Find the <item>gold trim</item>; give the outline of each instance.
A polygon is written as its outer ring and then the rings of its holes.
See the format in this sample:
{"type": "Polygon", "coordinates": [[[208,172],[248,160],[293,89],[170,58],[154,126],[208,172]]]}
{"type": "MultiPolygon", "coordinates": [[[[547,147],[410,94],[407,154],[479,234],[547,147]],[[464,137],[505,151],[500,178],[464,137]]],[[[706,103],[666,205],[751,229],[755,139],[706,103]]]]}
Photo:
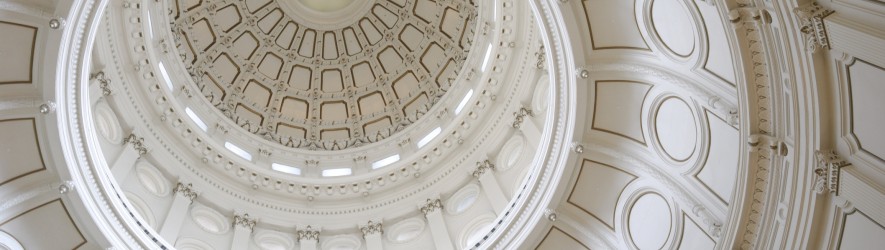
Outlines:
{"type": "Polygon", "coordinates": [[[630,230],[630,222],[631,218],[632,210],[638,200],[640,200],[643,196],[651,194],[659,196],[663,201],[667,204],[670,223],[670,227],[668,230],[668,234],[665,241],[659,249],[663,249],[667,246],[667,242],[670,241],[670,238],[674,230],[674,224],[672,208],[668,199],[659,193],[652,190],[645,190],[637,195],[636,198],[631,201],[629,206],[626,211],[626,222],[625,226],[627,227],[625,232],[629,238],[629,242],[633,247],[638,249],[633,238],[633,236],[630,230]]]}
{"type": "Polygon", "coordinates": [[[40,160],[41,168],[27,172],[9,179],[0,183],[0,186],[4,185],[24,177],[32,174],[46,170],[46,166],[43,154],[42,153],[41,144],[39,140],[39,135],[37,131],[36,118],[31,117],[29,118],[16,118],[10,119],[0,120],[0,123],[14,121],[27,120],[31,120],[32,124],[32,128],[34,133],[34,137],[38,154],[40,160]]]}
{"type": "MultiPolygon", "coordinates": [[[[250,79],[243,90],[244,95],[246,91],[250,89],[251,88],[248,87],[258,85],[256,86],[266,91],[267,95],[267,100],[264,104],[263,106],[266,107],[270,106],[270,104],[273,98],[273,91],[269,88],[255,79],[250,79]]],[[[250,101],[254,101],[256,100],[251,100],[247,98],[243,98],[250,101]]]]}
{"type": "Polygon", "coordinates": [[[555,226],[552,226],[551,228],[540,242],[535,248],[535,250],[538,250],[541,245],[546,241],[550,234],[553,230],[556,230],[572,239],[579,244],[585,248],[585,249],[590,250],[591,248],[586,245],[575,237],[561,229],[555,226]]]}
{"type": "Polygon", "coordinates": [[[313,69],[301,65],[295,64],[289,72],[290,74],[286,82],[290,88],[291,87],[293,86],[292,77],[295,71],[295,68],[302,68],[307,70],[308,72],[307,88],[305,89],[297,89],[303,91],[308,91],[312,89],[313,73],[313,69]]]}
{"type": "Polygon", "coordinates": [[[283,27],[276,35],[276,39],[274,41],[275,44],[281,48],[285,50],[290,50],[296,39],[299,31],[301,30],[301,27],[296,23],[290,20],[283,27]],[[281,44],[280,43],[282,37],[282,33],[288,29],[288,27],[293,26],[295,27],[290,40],[286,46],[285,47],[281,44]]]}
{"type": "Polygon", "coordinates": [[[345,53],[348,56],[353,56],[358,54],[363,51],[363,47],[361,42],[359,40],[358,35],[356,31],[352,26],[345,27],[347,28],[342,29],[342,40],[344,41],[345,53]],[[353,34],[353,38],[356,42],[358,51],[352,54],[348,51],[350,51],[350,47],[348,45],[348,41],[346,33],[349,29],[349,32],[353,34]]]}
{"type": "Polygon", "coordinates": [[[855,210],[849,213],[843,213],[842,215],[842,219],[840,227],[840,231],[839,236],[837,240],[836,246],[839,246],[836,248],[841,248],[842,246],[842,241],[844,236],[845,226],[847,222],[847,218],[849,215],[853,215],[854,213],[858,213],[881,228],[881,229],[885,230],[885,226],[884,226],[877,221],[871,218],[864,213],[858,209],[853,209],[855,210]]]}
{"type": "Polygon", "coordinates": [[[28,28],[32,29],[33,33],[31,47],[30,58],[28,63],[29,67],[28,71],[28,76],[27,80],[22,81],[16,80],[1,82],[0,81],[0,85],[11,84],[33,84],[34,60],[37,38],[39,29],[36,27],[18,23],[4,21],[0,21],[0,24],[6,24],[28,28]]]}
{"type": "MultiPolygon", "coordinates": [[[[336,33],[332,31],[326,31],[324,32],[323,33],[323,37],[322,56],[323,60],[334,60],[338,59],[341,55],[340,51],[339,50],[337,38],[338,37],[337,33],[336,33]],[[325,46],[327,42],[326,38],[327,34],[331,34],[332,36],[332,42],[334,43],[335,49],[335,53],[333,58],[327,58],[327,53],[326,46],[325,46]]],[[[330,53],[331,55],[331,52],[327,52],[330,53]]]]}
{"type": "MultiPolygon", "coordinates": [[[[645,48],[638,47],[622,46],[613,46],[597,47],[594,38],[593,30],[591,25],[589,12],[586,3],[590,1],[587,0],[583,0],[581,5],[583,10],[586,22],[588,28],[588,32],[591,42],[591,46],[592,50],[620,49],[637,50],[641,51],[652,52],[644,36],[642,40],[645,45],[645,48]]],[[[642,37],[639,25],[635,18],[634,14],[634,22],[636,26],[637,32],[639,32],[641,37],[642,37]]],[[[634,0],[633,7],[633,13],[635,13],[636,7],[636,1],[634,0]]]]}
{"type": "Polygon", "coordinates": [[[684,243],[685,229],[686,224],[685,223],[686,220],[691,222],[693,224],[715,245],[716,241],[704,230],[701,227],[696,221],[683,211],[682,213],[683,217],[682,233],[679,237],[679,243],[677,249],[682,249],[682,244],[684,243]]]}
{"type": "Polygon", "coordinates": [[[612,218],[613,222],[616,221],[617,203],[623,195],[624,190],[639,177],[619,168],[603,163],[596,161],[587,159],[583,159],[582,163],[577,176],[578,176],[574,186],[566,199],[566,202],[576,207],[594,218],[599,221],[613,231],[615,230],[614,225],[610,225],[606,222],[589,211],[583,207],[571,201],[571,199],[576,189],[575,188],[580,180],[583,171],[587,163],[594,163],[604,167],[608,167],[626,174],[633,177],[620,191],[618,196],[615,201],[615,207],[612,213],[612,218]]]}
{"type": "MultiPolygon", "coordinates": [[[[707,148],[706,153],[703,157],[703,163],[695,172],[692,176],[695,179],[706,189],[712,193],[716,198],[723,202],[727,207],[731,203],[727,201],[722,197],[705,182],[697,176],[707,167],[707,165],[709,162],[709,158],[711,151],[712,140],[712,136],[709,136],[706,138],[707,142],[707,148]]],[[[712,112],[711,113],[708,109],[704,109],[706,123],[708,134],[712,133],[710,119],[710,115],[717,118],[730,127],[736,130],[739,130],[733,127],[727,122],[716,114],[712,112]]],[[[740,167],[736,167],[737,170],[740,167]]],[[[734,185],[734,183],[731,184],[734,185]]]]}
{"type": "MultiPolygon", "coordinates": [[[[692,41],[692,49],[685,55],[678,53],[669,46],[663,39],[659,33],[655,24],[653,16],[654,14],[654,4],[657,2],[654,0],[650,0],[648,10],[650,26],[651,26],[649,31],[654,33],[662,46],[671,53],[682,59],[689,59],[695,52],[699,46],[698,41],[692,41]]],[[[685,4],[678,0],[671,0],[676,1],[678,5],[679,4],[685,9],[688,14],[694,17],[692,11],[689,10],[689,6],[685,6],[685,4]]],[[[695,29],[696,24],[691,27],[695,29]]],[[[694,23],[694,19],[690,18],[693,23],[694,23]]],[[[706,27],[704,24],[704,28],[706,27]]]]}
{"type": "Polygon", "coordinates": [[[591,130],[595,130],[604,132],[623,137],[634,141],[644,146],[648,146],[645,140],[645,134],[644,129],[642,125],[642,109],[651,89],[655,86],[652,84],[643,82],[626,80],[598,80],[594,82],[594,103],[591,130]],[[613,131],[597,127],[595,122],[597,121],[596,116],[598,112],[599,101],[599,83],[617,83],[622,82],[640,84],[649,86],[644,95],[640,104],[639,117],[640,126],[641,140],[632,137],[613,131]]]}
{"type": "Polygon", "coordinates": [[[388,45],[383,49],[380,50],[375,57],[382,69],[385,73],[393,73],[391,72],[396,70],[394,69],[388,70],[380,58],[387,50],[392,50],[398,57],[402,64],[403,58],[401,54],[392,46],[388,45]]]}
{"type": "Polygon", "coordinates": [[[231,43],[231,47],[232,46],[238,42],[242,38],[246,35],[249,35],[256,43],[256,45],[244,60],[251,60],[261,45],[260,46],[260,42],[251,31],[246,31],[242,33],[231,43]]]}
{"type": "Polygon", "coordinates": [[[854,100],[854,96],[852,88],[853,83],[851,79],[851,69],[858,61],[865,64],[878,69],[885,72],[885,68],[879,66],[858,58],[856,58],[845,67],[847,72],[846,76],[847,78],[847,82],[846,84],[848,88],[849,102],[848,101],[849,106],[850,126],[850,134],[854,137],[860,151],[867,153],[881,162],[885,162],[885,156],[880,156],[869,151],[863,147],[859,135],[858,137],[855,133],[854,100]]]}
{"type": "Polygon", "coordinates": [[[263,32],[266,34],[264,35],[269,35],[278,25],[283,19],[286,15],[280,8],[275,8],[271,10],[257,21],[255,25],[263,32]],[[274,23],[268,31],[264,31],[257,23],[261,22],[275,13],[279,13],[279,17],[274,23]]]}
{"type": "Polygon", "coordinates": [[[75,229],[80,237],[82,242],[77,245],[71,249],[77,249],[87,243],[86,239],[83,235],[81,231],[71,216],[67,208],[61,198],[57,198],[55,199],[37,206],[31,208],[7,220],[0,223],[0,227],[1,227],[10,222],[26,214],[38,209],[55,202],[59,202],[61,206],[69,220],[71,224],[75,229]]]}
{"type": "Polygon", "coordinates": [[[697,144],[702,138],[695,138],[694,145],[691,152],[688,156],[681,160],[674,157],[668,152],[660,141],[657,118],[659,113],[660,109],[667,100],[672,99],[676,99],[682,102],[688,109],[691,113],[692,119],[692,124],[695,125],[695,132],[696,137],[698,132],[697,121],[691,105],[683,99],[675,95],[671,95],[664,98],[656,105],[653,117],[655,126],[654,129],[655,134],[654,139],[657,144],[661,149],[666,156],[675,162],[684,163],[693,157],[697,152],[697,144]]]}
{"type": "Polygon", "coordinates": [[[304,32],[301,35],[301,40],[298,47],[297,54],[302,56],[311,58],[315,56],[316,52],[316,49],[315,44],[317,40],[317,34],[316,30],[308,28],[305,28],[304,32]],[[310,55],[308,55],[302,54],[302,50],[304,49],[306,45],[314,46],[312,47],[311,48],[310,55]],[[307,40],[305,37],[307,36],[308,32],[312,33],[313,37],[312,41],[305,43],[307,40]]]}

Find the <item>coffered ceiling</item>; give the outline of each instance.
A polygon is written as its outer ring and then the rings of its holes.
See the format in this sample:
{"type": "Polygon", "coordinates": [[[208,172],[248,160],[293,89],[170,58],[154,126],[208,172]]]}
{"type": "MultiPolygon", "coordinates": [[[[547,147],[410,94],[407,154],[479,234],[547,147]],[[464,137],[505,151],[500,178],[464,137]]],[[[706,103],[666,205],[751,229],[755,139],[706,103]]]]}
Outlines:
{"type": "Polygon", "coordinates": [[[336,150],[359,146],[386,138],[418,120],[450,89],[470,50],[477,12],[473,4],[466,1],[358,1],[368,7],[339,10],[360,17],[341,27],[299,17],[299,7],[292,8],[277,1],[265,0],[246,1],[177,1],[170,19],[174,21],[173,32],[186,68],[210,105],[248,131],[288,147],[316,150],[336,150]]]}

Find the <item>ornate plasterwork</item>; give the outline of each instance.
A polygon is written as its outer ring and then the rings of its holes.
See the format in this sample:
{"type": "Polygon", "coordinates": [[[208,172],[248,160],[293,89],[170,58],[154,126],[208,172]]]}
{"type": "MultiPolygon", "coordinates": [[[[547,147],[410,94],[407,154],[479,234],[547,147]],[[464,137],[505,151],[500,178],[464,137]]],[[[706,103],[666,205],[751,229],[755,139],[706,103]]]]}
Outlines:
{"type": "Polygon", "coordinates": [[[794,12],[798,18],[800,25],[799,29],[805,37],[806,43],[805,41],[806,50],[813,53],[819,49],[829,49],[830,47],[828,38],[824,23],[824,18],[835,12],[833,10],[827,9],[815,2],[811,2],[811,3],[794,9],[794,12]]]}
{"type": "Polygon", "coordinates": [[[180,182],[176,184],[176,186],[173,191],[176,195],[177,194],[181,195],[187,198],[192,202],[196,199],[198,195],[196,191],[193,190],[193,185],[189,183],[189,184],[186,185],[180,182]]]}
{"type": "Polygon", "coordinates": [[[131,144],[133,148],[137,151],[139,155],[143,156],[144,155],[148,152],[148,150],[144,142],[144,138],[143,137],[139,137],[137,136],[133,133],[123,140],[124,145],[125,144],[131,144]]]}
{"type": "Polygon", "coordinates": [[[234,219],[234,226],[239,226],[244,227],[249,229],[249,231],[253,231],[257,221],[256,219],[251,217],[248,213],[244,213],[242,214],[235,214],[234,219]]]}
{"type": "Polygon", "coordinates": [[[522,123],[524,122],[526,116],[528,116],[533,117],[534,115],[533,111],[531,109],[524,107],[519,107],[521,108],[517,111],[513,113],[514,117],[515,117],[513,122],[512,125],[513,128],[520,128],[522,123]]]}
{"type": "Polygon", "coordinates": [[[462,0],[429,2],[406,1],[402,4],[377,0],[365,14],[349,25],[327,29],[299,22],[298,18],[287,15],[275,0],[258,7],[242,1],[218,1],[187,6],[176,6],[170,13],[175,42],[189,74],[209,103],[237,125],[254,134],[287,147],[315,150],[339,150],[356,147],[383,140],[413,124],[436,104],[451,86],[463,66],[471,47],[477,14],[476,7],[462,0]]]}
{"type": "Polygon", "coordinates": [[[476,163],[477,167],[476,168],[472,173],[472,176],[479,178],[480,177],[487,172],[491,172],[491,171],[495,170],[495,165],[489,160],[487,159],[476,163]]]}
{"type": "Polygon", "coordinates": [[[814,168],[814,175],[815,179],[813,189],[816,194],[823,194],[827,191],[834,194],[838,195],[839,188],[840,172],[840,168],[850,165],[850,163],[844,160],[833,151],[816,151],[815,156],[816,164],[814,168]]]}
{"type": "Polygon", "coordinates": [[[436,198],[438,199],[427,199],[424,205],[419,208],[420,211],[426,216],[434,212],[443,208],[443,206],[440,199],[436,198]]]}
{"type": "Polygon", "coordinates": [[[371,220],[370,220],[364,225],[359,227],[360,231],[363,233],[364,237],[369,235],[378,234],[383,234],[382,222],[378,221],[379,222],[375,222],[371,220]]]}
{"type": "Polygon", "coordinates": [[[298,241],[303,241],[307,240],[318,241],[319,237],[320,229],[313,229],[312,226],[308,225],[308,226],[301,230],[297,230],[296,234],[298,241]]]}

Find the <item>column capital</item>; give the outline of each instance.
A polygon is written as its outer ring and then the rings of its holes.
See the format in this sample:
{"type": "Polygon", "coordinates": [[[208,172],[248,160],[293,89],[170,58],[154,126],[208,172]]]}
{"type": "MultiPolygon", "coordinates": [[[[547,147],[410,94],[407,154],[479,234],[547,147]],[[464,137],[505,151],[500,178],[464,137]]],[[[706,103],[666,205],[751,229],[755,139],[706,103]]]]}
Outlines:
{"type": "Polygon", "coordinates": [[[427,199],[424,205],[420,207],[420,211],[426,216],[431,213],[439,209],[440,211],[443,207],[443,206],[440,199],[436,198],[438,199],[427,199]]]}
{"type": "Polygon", "coordinates": [[[532,110],[523,106],[521,106],[519,110],[513,113],[515,117],[511,127],[519,129],[524,121],[525,120],[525,116],[534,116],[534,114],[532,110]]]}
{"type": "Polygon", "coordinates": [[[830,47],[827,33],[823,19],[836,11],[827,9],[815,2],[811,2],[811,3],[792,9],[798,18],[800,27],[799,28],[806,40],[806,51],[812,52],[812,53],[821,48],[829,49],[830,47]]]}
{"type": "Polygon", "coordinates": [[[382,222],[381,221],[375,222],[371,220],[369,220],[366,224],[359,227],[364,236],[365,237],[369,235],[378,234],[383,234],[382,222]]]}
{"type": "Polygon", "coordinates": [[[824,194],[827,189],[831,193],[838,195],[840,175],[840,169],[851,164],[844,160],[834,152],[830,150],[819,150],[815,152],[816,165],[813,170],[814,172],[815,182],[812,189],[818,194],[824,194]]]}
{"type": "Polygon", "coordinates": [[[312,226],[308,225],[308,226],[301,230],[297,230],[296,235],[298,240],[300,241],[311,240],[318,241],[318,238],[320,231],[319,229],[313,229],[312,226]]]}
{"type": "Polygon", "coordinates": [[[133,145],[133,147],[138,153],[141,156],[147,153],[148,150],[144,142],[144,138],[143,137],[139,137],[133,133],[131,133],[128,137],[124,139],[124,144],[128,143],[133,145]]]}
{"type": "Polygon", "coordinates": [[[193,190],[193,186],[192,183],[190,183],[186,185],[180,182],[179,182],[174,189],[174,193],[179,194],[187,198],[192,202],[196,199],[198,195],[196,191],[193,190]]]}
{"type": "Polygon", "coordinates": [[[473,171],[472,175],[477,178],[481,177],[484,174],[488,171],[494,170],[495,166],[490,160],[486,159],[477,163],[477,168],[473,171]]]}
{"type": "Polygon", "coordinates": [[[257,221],[256,219],[249,217],[251,216],[247,213],[244,213],[240,214],[235,214],[234,217],[234,226],[239,226],[247,228],[251,231],[253,231],[257,221]]]}

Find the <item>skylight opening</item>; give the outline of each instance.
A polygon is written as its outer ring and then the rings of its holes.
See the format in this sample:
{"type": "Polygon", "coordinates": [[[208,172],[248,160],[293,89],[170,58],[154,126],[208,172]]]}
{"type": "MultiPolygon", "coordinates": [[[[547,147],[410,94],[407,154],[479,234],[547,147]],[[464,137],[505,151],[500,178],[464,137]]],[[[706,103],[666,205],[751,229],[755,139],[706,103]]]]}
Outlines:
{"type": "Polygon", "coordinates": [[[473,89],[469,90],[465,96],[458,105],[455,110],[455,114],[459,114],[463,109],[466,105],[472,96],[473,94],[473,89]]]}
{"type": "Polygon", "coordinates": [[[373,163],[372,164],[372,169],[376,169],[384,167],[400,160],[400,156],[397,154],[377,161],[373,163]]]}
{"type": "Polygon", "coordinates": [[[348,168],[340,168],[336,169],[327,169],[322,171],[321,175],[324,177],[330,177],[347,176],[352,174],[352,169],[348,168]]]}
{"type": "Polygon", "coordinates": [[[294,167],[277,163],[272,163],[271,167],[272,167],[273,170],[289,174],[297,175],[301,175],[301,169],[299,168],[294,167]]]}
{"type": "Polygon", "coordinates": [[[187,116],[201,129],[204,131],[207,131],[208,127],[189,107],[186,107],[185,111],[186,111],[187,116]]]}
{"type": "Polygon", "coordinates": [[[150,17],[150,13],[149,13],[145,15],[144,14],[146,21],[148,37],[151,39],[153,39],[152,25],[150,17]]]}
{"type": "Polygon", "coordinates": [[[170,91],[173,90],[174,90],[173,84],[169,76],[163,63],[159,61],[158,66],[163,79],[164,80],[167,87],[170,91]]]}
{"type": "Polygon", "coordinates": [[[498,5],[497,1],[493,1],[493,17],[492,15],[493,20],[497,20],[497,17],[498,5]]]}
{"type": "Polygon", "coordinates": [[[492,50],[492,44],[489,44],[487,48],[487,50],[485,54],[481,68],[481,72],[485,72],[489,62],[492,50]]]}
{"type": "Polygon", "coordinates": [[[252,155],[246,151],[239,147],[229,142],[225,142],[225,148],[237,155],[247,160],[247,161],[251,161],[252,159],[252,155]]]}
{"type": "Polygon", "coordinates": [[[441,128],[437,127],[417,142],[417,148],[421,148],[427,144],[431,141],[441,133],[441,128]]]}

